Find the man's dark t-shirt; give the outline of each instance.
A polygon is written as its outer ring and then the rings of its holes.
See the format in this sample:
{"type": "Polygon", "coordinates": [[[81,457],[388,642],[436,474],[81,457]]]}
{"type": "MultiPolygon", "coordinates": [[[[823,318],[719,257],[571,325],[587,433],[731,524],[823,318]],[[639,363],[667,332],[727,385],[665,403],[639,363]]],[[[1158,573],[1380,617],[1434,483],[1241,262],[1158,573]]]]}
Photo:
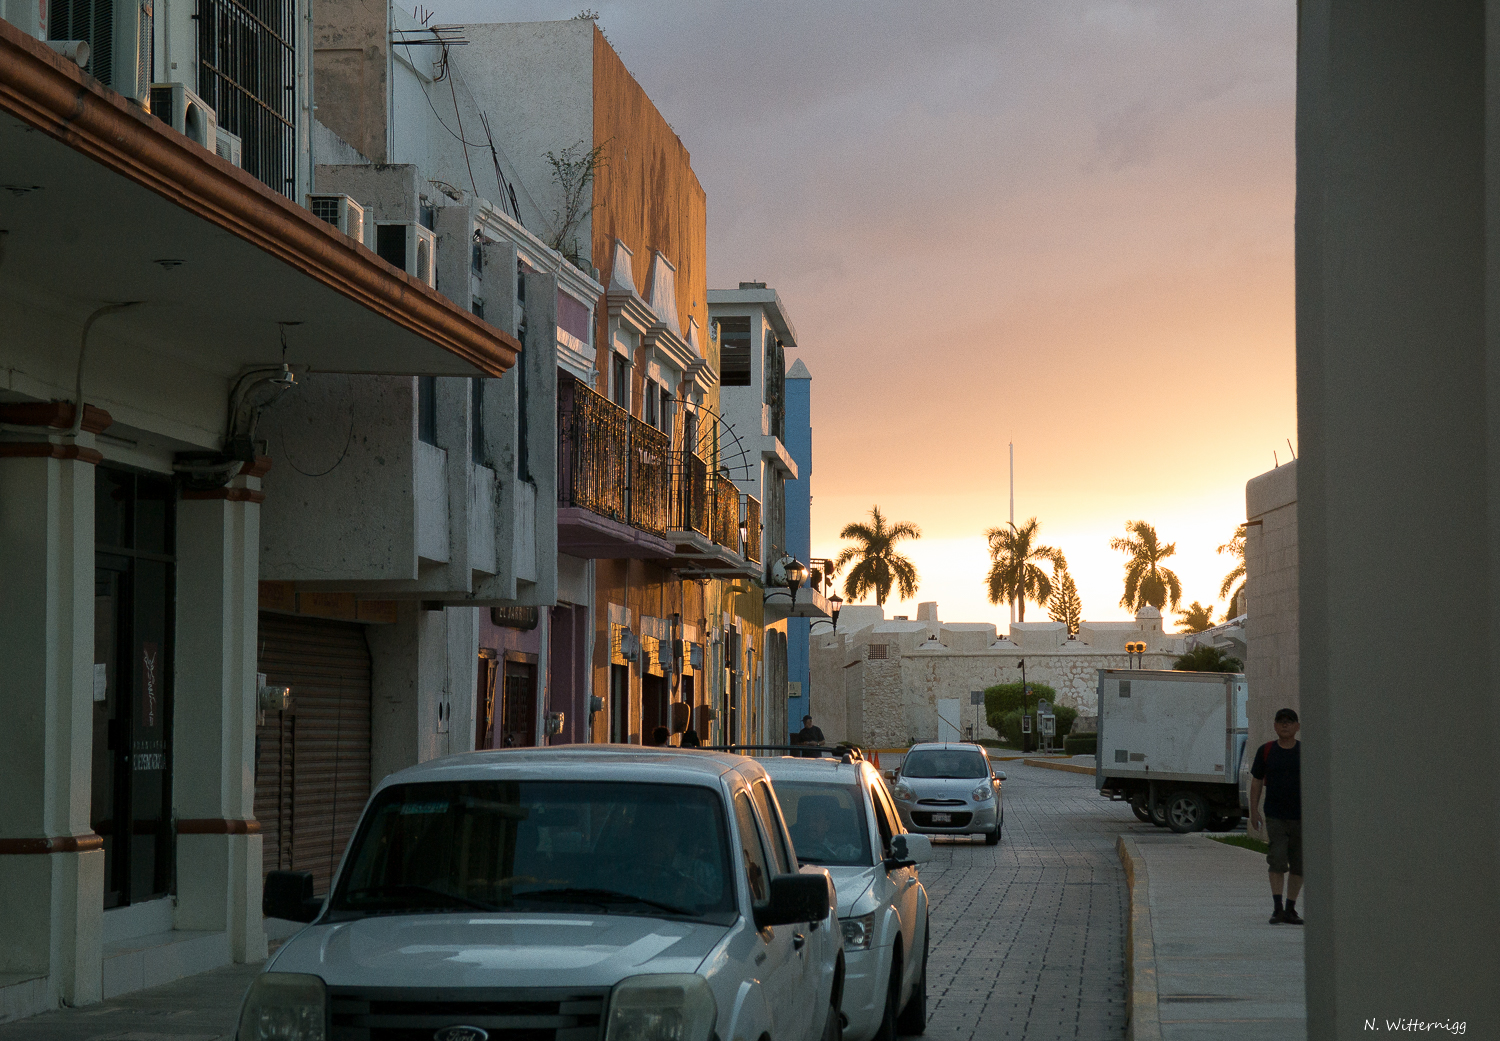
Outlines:
{"type": "Polygon", "coordinates": [[[1290,749],[1282,748],[1276,740],[1258,749],[1251,768],[1251,776],[1264,781],[1265,791],[1264,816],[1287,820],[1300,820],[1300,740],[1290,749]]]}
{"type": "Polygon", "coordinates": [[[797,733],[798,742],[802,744],[822,745],[826,742],[822,730],[814,725],[803,727],[803,729],[797,733]]]}

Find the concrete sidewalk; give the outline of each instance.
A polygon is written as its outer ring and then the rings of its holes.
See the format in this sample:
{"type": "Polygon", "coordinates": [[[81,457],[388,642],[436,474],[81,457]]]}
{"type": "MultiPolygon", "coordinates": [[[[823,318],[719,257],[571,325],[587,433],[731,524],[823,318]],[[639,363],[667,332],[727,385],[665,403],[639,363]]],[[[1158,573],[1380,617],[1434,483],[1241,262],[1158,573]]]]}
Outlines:
{"type": "MultiPolygon", "coordinates": [[[[1180,1041],[1227,1038],[1243,1041],[1299,1041],[1306,1038],[1303,929],[1299,927],[1267,924],[1272,910],[1264,855],[1211,840],[1205,835],[1177,835],[1142,824],[1121,837],[1119,845],[1131,892],[1131,937],[1128,946],[1132,1041],[1180,1041]]],[[[1298,911],[1305,916],[1310,913],[1299,898],[1298,911]]]]}
{"type": "Polygon", "coordinates": [[[261,969],[261,964],[228,966],[204,972],[160,986],[128,993],[95,1005],[51,1011],[0,1026],[0,1041],[211,1041],[220,1038],[232,1038],[236,1030],[240,1005],[251,980],[261,969]]]}

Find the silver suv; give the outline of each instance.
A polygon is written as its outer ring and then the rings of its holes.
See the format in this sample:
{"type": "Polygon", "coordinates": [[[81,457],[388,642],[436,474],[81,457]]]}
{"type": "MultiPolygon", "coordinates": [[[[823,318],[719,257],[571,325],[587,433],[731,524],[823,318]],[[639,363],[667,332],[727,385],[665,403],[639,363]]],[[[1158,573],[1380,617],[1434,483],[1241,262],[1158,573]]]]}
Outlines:
{"type": "Polygon", "coordinates": [[[1000,842],[1003,826],[1001,787],[1005,774],[994,770],[983,746],[971,743],[936,742],[913,745],[892,780],[890,787],[904,824],[911,831],[926,834],[983,835],[988,845],[1000,842]]]}

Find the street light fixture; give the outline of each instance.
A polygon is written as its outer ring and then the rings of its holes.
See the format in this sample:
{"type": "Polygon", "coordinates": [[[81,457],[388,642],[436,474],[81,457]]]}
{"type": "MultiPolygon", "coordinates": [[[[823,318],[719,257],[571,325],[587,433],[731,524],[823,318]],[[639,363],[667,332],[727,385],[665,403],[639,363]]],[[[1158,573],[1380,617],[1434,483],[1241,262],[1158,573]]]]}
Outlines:
{"type": "Polygon", "coordinates": [[[836,592],[829,599],[829,603],[833,625],[833,629],[836,633],[838,618],[843,602],[836,592]]]}

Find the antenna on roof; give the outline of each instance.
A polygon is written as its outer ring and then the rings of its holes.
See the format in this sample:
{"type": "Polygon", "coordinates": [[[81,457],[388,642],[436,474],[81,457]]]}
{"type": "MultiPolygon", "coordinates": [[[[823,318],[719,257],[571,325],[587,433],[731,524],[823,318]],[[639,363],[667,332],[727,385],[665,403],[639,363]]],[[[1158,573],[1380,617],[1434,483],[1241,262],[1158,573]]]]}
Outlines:
{"type": "Polygon", "coordinates": [[[1297,460],[1296,459],[1295,449],[1293,447],[1288,437],[1287,443],[1292,456],[1293,461],[1297,460]]]}

